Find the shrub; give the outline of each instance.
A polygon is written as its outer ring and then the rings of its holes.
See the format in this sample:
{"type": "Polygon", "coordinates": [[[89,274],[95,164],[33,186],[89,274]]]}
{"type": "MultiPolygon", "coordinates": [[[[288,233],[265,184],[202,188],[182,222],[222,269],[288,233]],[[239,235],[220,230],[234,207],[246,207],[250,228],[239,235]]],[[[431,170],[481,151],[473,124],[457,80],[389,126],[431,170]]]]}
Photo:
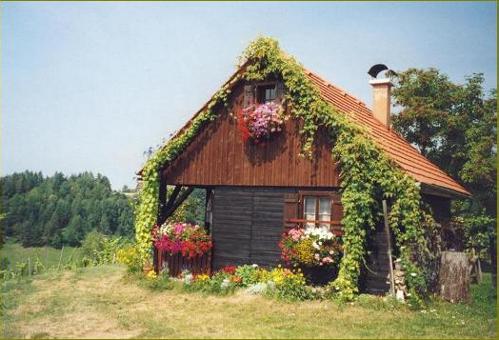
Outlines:
{"type": "Polygon", "coordinates": [[[245,287],[255,284],[259,282],[259,276],[261,276],[261,271],[262,271],[256,264],[254,265],[243,265],[236,268],[235,274],[241,278],[241,285],[245,287]]]}
{"type": "Polygon", "coordinates": [[[305,300],[313,297],[310,287],[306,286],[305,278],[301,272],[293,272],[286,268],[277,267],[270,272],[271,281],[274,286],[267,290],[267,293],[272,296],[285,300],[305,300]]]}
{"type": "Polygon", "coordinates": [[[116,254],[116,258],[117,262],[126,265],[130,273],[136,273],[142,271],[143,263],[142,258],[139,251],[135,245],[130,244],[123,247],[117,250],[116,254]]]}
{"type": "Polygon", "coordinates": [[[128,242],[122,238],[111,238],[94,230],[86,235],[86,236],[82,243],[82,259],[83,265],[98,265],[116,262],[116,252],[128,242]]]}

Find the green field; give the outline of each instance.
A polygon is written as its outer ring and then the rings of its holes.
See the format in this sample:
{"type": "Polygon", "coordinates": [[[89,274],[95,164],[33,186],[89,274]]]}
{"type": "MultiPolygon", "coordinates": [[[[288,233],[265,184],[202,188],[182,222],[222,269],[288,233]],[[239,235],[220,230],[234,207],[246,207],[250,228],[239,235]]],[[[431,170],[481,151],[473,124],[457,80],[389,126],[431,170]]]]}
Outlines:
{"type": "Polygon", "coordinates": [[[399,304],[386,303],[382,298],[363,295],[355,303],[341,304],[330,301],[283,302],[261,296],[249,295],[242,290],[228,296],[214,296],[184,292],[178,284],[171,290],[160,292],[150,290],[125,276],[125,267],[118,265],[107,265],[60,272],[52,271],[36,276],[32,280],[12,281],[3,283],[4,325],[4,337],[11,338],[217,338],[475,338],[496,337],[496,296],[488,274],[483,283],[472,287],[473,302],[466,304],[452,304],[440,301],[433,301],[423,310],[415,311],[399,304]]]}
{"type": "Polygon", "coordinates": [[[60,258],[62,267],[72,261],[79,260],[81,256],[79,248],[69,247],[64,247],[64,250],[50,247],[32,247],[24,248],[19,243],[7,242],[0,250],[0,258],[7,258],[9,261],[9,265],[10,269],[13,269],[17,263],[27,263],[28,259],[33,265],[36,260],[40,261],[45,268],[56,268],[59,263],[60,258]]]}

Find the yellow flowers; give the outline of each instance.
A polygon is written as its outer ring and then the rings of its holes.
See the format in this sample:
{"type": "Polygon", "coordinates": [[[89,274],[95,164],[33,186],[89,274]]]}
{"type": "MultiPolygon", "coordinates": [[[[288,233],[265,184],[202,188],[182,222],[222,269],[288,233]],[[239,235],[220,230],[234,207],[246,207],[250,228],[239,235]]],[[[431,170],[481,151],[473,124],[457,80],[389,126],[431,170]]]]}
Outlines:
{"type": "Polygon", "coordinates": [[[305,278],[304,278],[302,273],[300,272],[295,273],[290,270],[286,268],[281,268],[280,267],[273,269],[270,273],[270,280],[274,282],[277,286],[283,284],[287,282],[298,285],[305,285],[305,278]]]}
{"type": "Polygon", "coordinates": [[[157,276],[156,272],[152,269],[153,270],[148,271],[145,277],[150,280],[154,280],[158,277],[157,276]]]}
{"type": "Polygon", "coordinates": [[[196,281],[204,282],[209,280],[210,279],[209,275],[205,274],[201,274],[196,276],[196,281]]]}
{"type": "Polygon", "coordinates": [[[305,264],[312,264],[314,261],[314,255],[313,240],[311,239],[304,239],[302,240],[296,244],[295,249],[297,257],[299,262],[305,264]]]}

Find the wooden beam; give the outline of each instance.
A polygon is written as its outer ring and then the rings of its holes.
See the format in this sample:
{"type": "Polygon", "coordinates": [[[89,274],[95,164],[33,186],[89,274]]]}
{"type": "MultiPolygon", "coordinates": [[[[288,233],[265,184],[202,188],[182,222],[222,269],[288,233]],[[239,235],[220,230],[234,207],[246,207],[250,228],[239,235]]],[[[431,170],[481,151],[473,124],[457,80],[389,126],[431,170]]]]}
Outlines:
{"type": "Polygon", "coordinates": [[[169,210],[173,204],[181,190],[182,186],[181,185],[177,185],[174,189],[165,206],[165,212],[169,210]]]}
{"type": "Polygon", "coordinates": [[[183,202],[192,192],[194,189],[194,187],[189,187],[179,195],[178,199],[173,203],[172,202],[172,206],[166,210],[165,216],[165,220],[173,214],[173,213],[183,202]]]}

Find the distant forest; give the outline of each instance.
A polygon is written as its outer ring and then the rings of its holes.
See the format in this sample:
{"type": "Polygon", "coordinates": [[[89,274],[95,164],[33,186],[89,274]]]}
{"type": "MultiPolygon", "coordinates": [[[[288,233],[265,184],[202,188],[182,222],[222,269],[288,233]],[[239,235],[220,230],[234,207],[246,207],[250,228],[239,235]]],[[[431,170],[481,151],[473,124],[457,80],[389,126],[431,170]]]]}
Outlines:
{"type": "Polygon", "coordinates": [[[132,238],[134,234],[133,219],[133,201],[125,193],[112,190],[108,178],[99,174],[95,175],[89,172],[79,174],[66,177],[61,173],[56,173],[50,177],[45,177],[39,172],[24,171],[0,178],[0,185],[2,192],[2,228],[5,236],[15,239],[24,246],[42,246],[49,245],[55,247],[60,247],[64,245],[78,246],[88,232],[95,230],[106,235],[117,235],[132,238]]]}

